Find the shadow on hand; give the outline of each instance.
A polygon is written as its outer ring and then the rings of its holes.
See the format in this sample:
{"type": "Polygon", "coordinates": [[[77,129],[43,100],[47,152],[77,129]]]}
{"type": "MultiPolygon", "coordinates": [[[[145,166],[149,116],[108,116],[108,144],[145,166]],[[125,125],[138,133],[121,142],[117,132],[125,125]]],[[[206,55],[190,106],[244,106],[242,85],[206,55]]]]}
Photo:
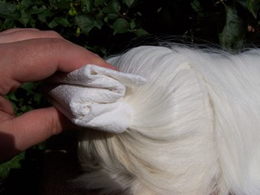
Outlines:
{"type": "Polygon", "coordinates": [[[16,155],[22,151],[17,150],[15,146],[15,141],[13,136],[5,133],[0,132],[0,163],[6,162],[7,161],[11,159],[16,155]]]}

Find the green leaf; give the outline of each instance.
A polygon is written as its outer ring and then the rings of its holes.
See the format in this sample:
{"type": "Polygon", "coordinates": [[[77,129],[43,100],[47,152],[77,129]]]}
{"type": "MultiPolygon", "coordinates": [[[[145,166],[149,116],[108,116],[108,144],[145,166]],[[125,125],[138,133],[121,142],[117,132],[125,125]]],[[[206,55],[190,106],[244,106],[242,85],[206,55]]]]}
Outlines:
{"type": "Polygon", "coordinates": [[[89,1],[91,0],[81,0],[82,9],[82,13],[83,12],[91,13],[93,6],[93,0],[89,1]]]}
{"type": "Polygon", "coordinates": [[[112,14],[118,14],[120,13],[121,5],[119,2],[120,1],[115,0],[111,0],[108,5],[108,6],[103,8],[103,12],[105,13],[112,14]]]}
{"type": "Polygon", "coordinates": [[[69,15],[72,16],[77,15],[77,12],[73,4],[74,3],[70,3],[70,10],[68,12],[69,15]]]}
{"type": "Polygon", "coordinates": [[[75,23],[81,28],[83,32],[88,34],[94,27],[101,28],[101,27],[103,24],[103,22],[99,20],[97,20],[93,17],[89,15],[77,15],[75,18],[75,23]]]}
{"type": "Polygon", "coordinates": [[[50,3],[54,8],[62,10],[69,10],[70,8],[70,4],[71,0],[53,0],[51,1],[50,2],[50,3]]]}
{"type": "Polygon", "coordinates": [[[134,29],[136,26],[135,20],[132,20],[130,23],[130,29],[134,29]]]}
{"type": "Polygon", "coordinates": [[[196,12],[199,17],[205,17],[205,15],[203,11],[203,8],[200,3],[199,0],[193,0],[195,1],[191,2],[191,6],[194,11],[196,12]]]}
{"type": "Polygon", "coordinates": [[[130,25],[128,21],[122,18],[120,18],[116,20],[113,24],[114,33],[117,34],[117,33],[121,34],[119,33],[124,33],[128,31],[130,25]]]}
{"type": "Polygon", "coordinates": [[[150,34],[149,33],[143,29],[141,27],[140,29],[137,29],[133,32],[138,36],[142,36],[150,34]]]}
{"type": "Polygon", "coordinates": [[[54,20],[52,20],[49,24],[48,22],[48,27],[52,29],[53,28],[57,27],[58,25],[58,23],[54,20]]]}
{"type": "MultiPolygon", "coordinates": [[[[30,14],[40,14],[47,11],[46,5],[45,7],[44,5],[40,7],[36,6],[32,6],[30,10],[30,14]]],[[[49,9],[48,11],[50,11],[49,9]]]]}
{"type": "Polygon", "coordinates": [[[16,5],[8,3],[7,3],[0,1],[0,17],[4,17],[3,18],[15,20],[20,18],[20,15],[18,11],[17,12],[17,8],[16,5]]]}
{"type": "Polygon", "coordinates": [[[21,167],[20,161],[24,159],[25,157],[24,152],[22,152],[11,160],[5,163],[1,164],[0,165],[0,178],[3,179],[7,178],[8,175],[11,169],[17,169],[21,167]]]}
{"type": "Polygon", "coordinates": [[[28,26],[27,25],[29,22],[31,18],[31,15],[27,12],[25,10],[21,10],[20,14],[21,12],[21,16],[19,20],[24,26],[28,26]]]}
{"type": "Polygon", "coordinates": [[[18,99],[16,97],[15,92],[11,92],[5,97],[8,99],[12,101],[18,101],[18,99]]]}
{"type": "Polygon", "coordinates": [[[98,19],[103,20],[104,16],[104,14],[100,9],[99,14],[98,12],[95,16],[97,20],[98,19]]]}
{"type": "Polygon", "coordinates": [[[257,14],[260,9],[260,1],[258,0],[235,0],[235,2],[240,4],[241,5],[246,9],[250,11],[249,12],[253,15],[256,20],[257,18],[257,14]]]}
{"type": "Polygon", "coordinates": [[[28,93],[28,91],[32,91],[34,87],[34,83],[32,82],[27,82],[25,83],[20,87],[26,90],[28,93]]]}
{"type": "Polygon", "coordinates": [[[64,27],[70,27],[71,25],[71,24],[66,17],[56,17],[55,20],[58,24],[64,27]]]}
{"type": "Polygon", "coordinates": [[[46,22],[47,18],[52,17],[53,14],[51,10],[45,9],[47,10],[42,11],[44,12],[39,13],[37,17],[39,21],[44,22],[46,22]]]}
{"type": "Polygon", "coordinates": [[[234,49],[239,49],[242,45],[244,37],[246,33],[246,28],[244,24],[242,19],[238,16],[237,11],[234,7],[228,6],[226,6],[226,22],[225,26],[223,30],[219,35],[219,39],[222,46],[224,48],[229,50],[234,49]]]}
{"type": "Polygon", "coordinates": [[[108,2],[105,0],[95,0],[94,5],[97,7],[101,6],[103,3],[108,2]]]}
{"type": "Polygon", "coordinates": [[[119,16],[118,14],[110,13],[111,14],[107,14],[107,19],[111,20],[115,20],[120,17],[119,16]]]}
{"type": "Polygon", "coordinates": [[[23,7],[27,9],[28,8],[33,5],[34,5],[34,1],[30,0],[22,0],[21,3],[23,6],[23,7]]]}
{"type": "Polygon", "coordinates": [[[54,28],[59,25],[66,27],[69,27],[71,25],[69,21],[68,22],[67,18],[61,17],[57,17],[53,19],[48,25],[50,28],[54,28]]]}
{"type": "Polygon", "coordinates": [[[36,93],[33,95],[33,101],[37,103],[38,105],[40,103],[43,97],[42,94],[36,93]]]}
{"type": "Polygon", "coordinates": [[[130,8],[133,4],[135,0],[124,0],[123,2],[130,8]]]}
{"type": "Polygon", "coordinates": [[[255,18],[257,18],[257,14],[260,8],[260,1],[258,0],[247,0],[248,9],[252,14],[255,18]]]}
{"type": "Polygon", "coordinates": [[[121,5],[119,1],[117,0],[112,0],[109,5],[115,13],[119,13],[121,8],[121,5]]]}
{"type": "Polygon", "coordinates": [[[8,18],[4,20],[4,24],[3,25],[5,29],[8,29],[16,27],[15,26],[14,20],[10,19],[8,19],[8,18]]]}

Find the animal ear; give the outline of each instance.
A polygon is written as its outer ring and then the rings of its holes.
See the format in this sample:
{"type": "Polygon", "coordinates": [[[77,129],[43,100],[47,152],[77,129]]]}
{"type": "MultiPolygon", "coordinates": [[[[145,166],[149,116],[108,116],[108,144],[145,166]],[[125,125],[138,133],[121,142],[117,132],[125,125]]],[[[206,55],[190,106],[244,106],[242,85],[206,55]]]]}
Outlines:
{"type": "Polygon", "coordinates": [[[120,133],[125,131],[129,127],[131,119],[131,108],[123,99],[126,93],[126,88],[137,87],[146,83],[146,79],[137,75],[124,73],[94,65],[87,65],[68,74],[60,74],[49,80],[51,82],[57,84],[48,93],[54,106],[56,107],[75,124],[82,127],[90,128],[104,131],[112,133],[120,133]]]}

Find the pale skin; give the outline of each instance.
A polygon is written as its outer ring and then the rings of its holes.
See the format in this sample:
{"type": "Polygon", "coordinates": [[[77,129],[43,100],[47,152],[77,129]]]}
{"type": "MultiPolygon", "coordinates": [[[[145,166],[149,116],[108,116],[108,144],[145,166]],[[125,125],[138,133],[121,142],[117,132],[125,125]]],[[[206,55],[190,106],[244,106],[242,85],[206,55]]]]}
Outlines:
{"type": "Polygon", "coordinates": [[[4,162],[10,159],[20,152],[25,150],[30,147],[44,141],[50,137],[72,127],[72,125],[56,108],[52,107],[39,109],[28,112],[18,117],[15,117],[12,104],[3,96],[20,87],[24,82],[33,81],[39,81],[47,78],[59,71],[65,72],[69,72],[79,68],[84,65],[89,64],[94,64],[113,69],[116,68],[106,63],[105,61],[95,54],[62,38],[58,33],[51,31],[42,31],[35,29],[11,29],[6,31],[0,32],[0,116],[0,163],[4,162]]]}

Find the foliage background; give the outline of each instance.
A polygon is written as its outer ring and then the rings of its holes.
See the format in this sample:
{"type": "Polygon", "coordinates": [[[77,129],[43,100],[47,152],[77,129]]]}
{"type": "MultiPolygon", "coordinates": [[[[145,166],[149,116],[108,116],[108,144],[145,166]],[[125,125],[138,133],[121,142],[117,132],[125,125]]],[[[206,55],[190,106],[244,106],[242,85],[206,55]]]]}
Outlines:
{"type": "MultiPolygon", "coordinates": [[[[162,0],[158,1],[144,0],[28,0],[0,0],[0,31],[16,27],[23,28],[38,28],[42,30],[54,30],[60,33],[63,37],[96,53],[103,57],[123,51],[129,47],[141,44],[153,44],[157,43],[165,37],[170,37],[176,41],[184,43],[207,43],[220,45],[223,49],[236,51],[252,45],[257,46],[260,38],[259,15],[260,1],[256,0],[162,0]]],[[[0,165],[0,193],[5,195],[7,186],[6,181],[13,179],[11,172],[17,171],[21,174],[26,174],[28,179],[22,182],[23,186],[27,182],[31,187],[33,182],[37,182],[35,173],[39,173],[44,145],[41,144],[30,149],[19,155],[9,162],[0,165]],[[29,173],[33,174],[29,177],[29,173]]],[[[19,90],[6,96],[13,102],[17,116],[18,115],[35,108],[46,106],[46,102],[38,90],[39,83],[25,83],[19,90]]]]}

